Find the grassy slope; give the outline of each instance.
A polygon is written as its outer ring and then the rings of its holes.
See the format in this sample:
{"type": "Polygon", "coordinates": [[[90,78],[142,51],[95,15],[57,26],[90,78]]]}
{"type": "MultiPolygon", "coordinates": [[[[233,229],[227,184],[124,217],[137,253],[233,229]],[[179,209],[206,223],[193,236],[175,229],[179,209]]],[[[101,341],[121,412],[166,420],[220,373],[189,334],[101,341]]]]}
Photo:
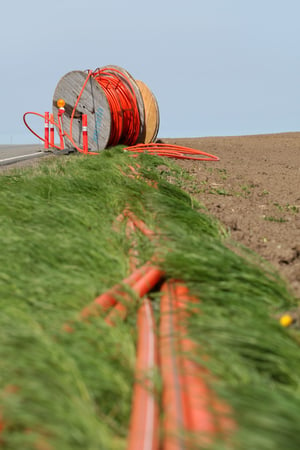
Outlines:
{"type": "MultiPolygon", "coordinates": [[[[299,347],[291,335],[272,318],[275,311],[289,307],[293,300],[283,284],[269,271],[263,271],[253,258],[243,257],[228,249],[226,240],[215,223],[191,202],[190,197],[166,181],[167,175],[179,179],[180,173],[162,166],[161,160],[144,156],[138,159],[144,176],[136,180],[121,173],[131,173],[127,166],[134,161],[117,150],[95,157],[70,157],[41,164],[40,169],[9,172],[0,177],[1,268],[0,281],[1,310],[0,321],[0,401],[6,426],[2,434],[4,449],[29,449],[44,445],[44,449],[121,449],[126,447],[126,435],[130,409],[135,353],[135,303],[127,321],[116,328],[109,328],[99,319],[87,324],[76,321],[78,312],[96,297],[128,274],[128,245],[122,224],[118,231],[113,226],[116,218],[127,205],[153,229],[159,229],[162,237],[158,248],[168,277],[182,278],[201,300],[200,314],[193,313],[190,322],[190,334],[199,344],[198,360],[203,364],[203,353],[210,356],[205,362],[217,376],[213,384],[234,408],[239,426],[236,439],[247,442],[239,448],[256,449],[298,449],[300,445],[298,430],[300,363],[299,347]],[[63,324],[75,320],[75,332],[70,334],[63,331],[63,324]],[[148,185],[145,178],[158,181],[158,190],[148,185]]],[[[145,261],[152,255],[153,247],[142,235],[137,238],[145,261]]]]}

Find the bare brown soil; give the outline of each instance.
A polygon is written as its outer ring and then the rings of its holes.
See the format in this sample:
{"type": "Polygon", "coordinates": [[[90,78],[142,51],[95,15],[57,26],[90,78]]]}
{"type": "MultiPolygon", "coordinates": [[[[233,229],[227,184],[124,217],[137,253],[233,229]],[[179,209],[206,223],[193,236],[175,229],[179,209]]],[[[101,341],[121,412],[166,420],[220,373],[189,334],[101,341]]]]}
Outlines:
{"type": "Polygon", "coordinates": [[[300,298],[300,133],[281,133],[277,134],[230,137],[218,137],[163,139],[162,142],[188,146],[216,155],[221,159],[217,162],[205,162],[178,160],[178,164],[193,176],[194,181],[183,182],[183,187],[205,206],[209,212],[225,225],[234,240],[241,243],[256,252],[273,265],[287,282],[295,296],[300,298]]]}

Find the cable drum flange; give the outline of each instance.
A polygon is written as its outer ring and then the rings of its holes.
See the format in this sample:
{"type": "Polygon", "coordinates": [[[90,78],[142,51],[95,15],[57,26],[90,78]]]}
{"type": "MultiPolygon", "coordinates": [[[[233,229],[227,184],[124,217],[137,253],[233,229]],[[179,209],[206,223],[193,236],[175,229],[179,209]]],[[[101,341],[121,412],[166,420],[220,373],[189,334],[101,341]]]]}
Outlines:
{"type": "MultiPolygon", "coordinates": [[[[91,77],[90,77],[84,90],[82,92],[82,88],[87,78],[87,73],[83,71],[71,71],[62,77],[56,86],[53,97],[53,110],[54,120],[58,123],[58,111],[57,100],[61,98],[65,101],[65,111],[63,115],[63,128],[69,135],[72,114],[73,114],[72,133],[72,139],[78,146],[82,145],[82,114],[87,114],[88,130],[88,146],[91,151],[100,151],[106,148],[109,140],[111,128],[111,115],[108,102],[105,94],[100,85],[91,77]],[[73,112],[76,103],[80,94],[81,95],[75,111],[73,112]]],[[[67,135],[65,137],[65,144],[66,148],[70,148],[75,147],[67,135]]]]}
{"type": "Polygon", "coordinates": [[[143,134],[139,137],[138,143],[145,143],[145,144],[153,142],[156,140],[159,128],[160,120],[158,103],[153,93],[150,89],[144,82],[140,80],[136,80],[136,84],[140,90],[143,100],[145,112],[145,124],[143,134]]]}

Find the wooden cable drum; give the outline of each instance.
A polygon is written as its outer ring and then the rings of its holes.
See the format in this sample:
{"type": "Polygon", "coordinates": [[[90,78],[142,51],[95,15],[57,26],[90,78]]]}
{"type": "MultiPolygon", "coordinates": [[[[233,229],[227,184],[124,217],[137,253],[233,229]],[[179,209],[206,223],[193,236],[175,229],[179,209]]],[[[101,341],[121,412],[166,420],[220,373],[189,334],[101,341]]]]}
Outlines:
{"type": "MultiPolygon", "coordinates": [[[[72,137],[75,143],[80,146],[82,145],[82,114],[87,114],[88,132],[88,146],[91,151],[100,151],[106,148],[109,140],[111,127],[111,115],[108,102],[104,92],[96,80],[90,77],[84,90],[82,91],[82,87],[87,79],[87,73],[82,71],[72,71],[63,76],[57,84],[53,97],[53,113],[55,122],[58,123],[58,111],[57,100],[61,98],[65,101],[65,112],[63,115],[63,129],[69,135],[71,116],[76,102],[81,91],[82,93],[74,115],[72,127],[72,137]]],[[[74,147],[72,142],[66,135],[65,140],[65,145],[68,149],[74,147]]]]}
{"type": "Polygon", "coordinates": [[[112,69],[112,72],[117,69],[119,77],[123,75],[122,79],[128,87],[133,89],[136,99],[139,113],[140,123],[140,129],[138,138],[136,142],[142,142],[142,136],[144,135],[145,121],[145,114],[144,103],[142,95],[140,90],[134,78],[128,71],[121,67],[116,65],[108,65],[101,67],[101,70],[106,69],[109,73],[109,70],[112,69]]]}
{"type": "Polygon", "coordinates": [[[93,72],[73,71],[68,73],[61,78],[56,87],[53,98],[53,114],[55,123],[59,124],[58,114],[59,110],[57,103],[58,99],[63,99],[65,103],[65,111],[62,117],[62,129],[64,134],[65,148],[82,147],[82,115],[87,114],[88,149],[94,153],[103,150],[109,146],[120,144],[134,145],[138,143],[149,143],[155,141],[159,127],[159,111],[156,98],[146,84],[141,81],[136,81],[128,71],[116,65],[107,65],[93,72]],[[123,97],[117,97],[122,93],[123,97]]]}
{"type": "Polygon", "coordinates": [[[144,131],[142,136],[140,142],[147,143],[155,142],[158,133],[160,120],[158,104],[156,98],[147,85],[143,82],[139,80],[136,80],[136,83],[141,93],[143,100],[145,112],[145,122],[144,131]]]}

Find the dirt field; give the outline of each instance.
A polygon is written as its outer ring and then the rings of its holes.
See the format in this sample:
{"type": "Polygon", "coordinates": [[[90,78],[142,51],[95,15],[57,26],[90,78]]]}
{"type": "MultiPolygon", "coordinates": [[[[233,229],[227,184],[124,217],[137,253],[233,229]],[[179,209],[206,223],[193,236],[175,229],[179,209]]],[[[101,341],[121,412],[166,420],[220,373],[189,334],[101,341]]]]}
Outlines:
{"type": "Polygon", "coordinates": [[[210,213],[220,220],[230,232],[233,239],[245,245],[259,254],[277,268],[283,277],[289,284],[293,293],[300,299],[300,133],[282,133],[277,134],[231,137],[216,137],[173,139],[163,139],[162,142],[189,146],[215,155],[220,158],[220,162],[199,162],[182,160],[177,163],[195,177],[195,181],[187,184],[189,192],[203,204],[207,207],[210,213]]]}

